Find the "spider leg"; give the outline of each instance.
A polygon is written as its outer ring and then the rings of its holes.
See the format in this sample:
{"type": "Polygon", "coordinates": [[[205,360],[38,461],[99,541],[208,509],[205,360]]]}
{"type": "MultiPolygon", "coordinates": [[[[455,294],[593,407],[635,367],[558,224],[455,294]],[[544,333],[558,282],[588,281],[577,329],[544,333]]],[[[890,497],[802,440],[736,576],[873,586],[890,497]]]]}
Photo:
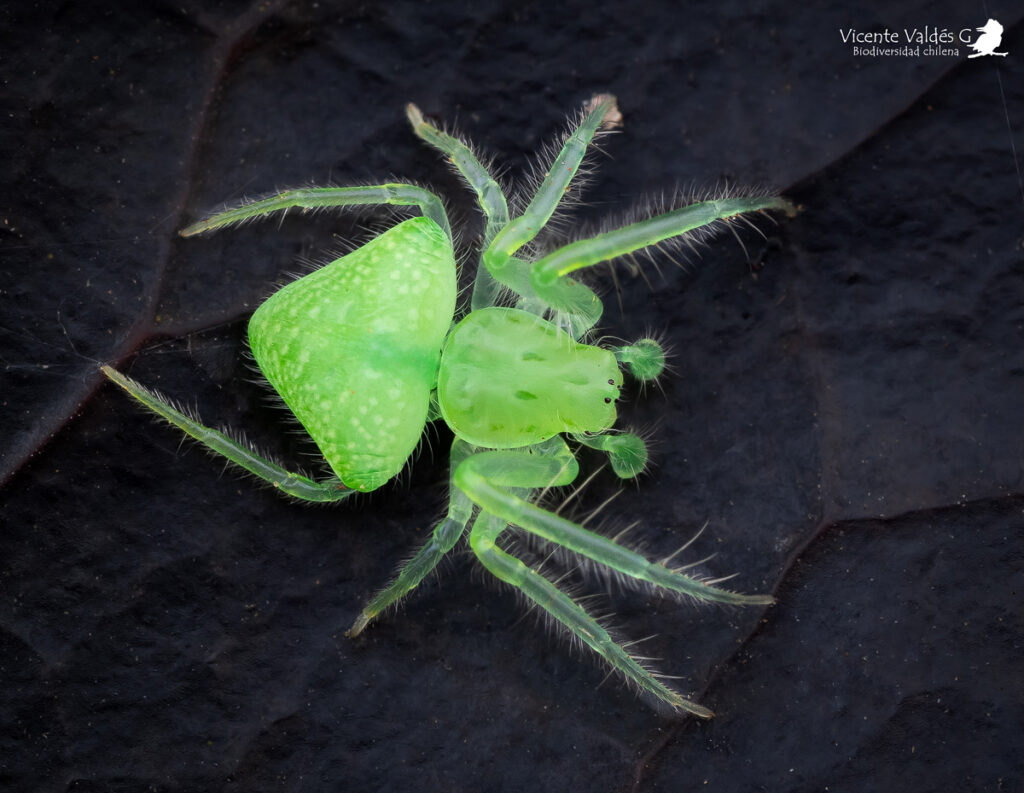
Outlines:
{"type": "MultiPolygon", "coordinates": [[[[509,221],[509,212],[506,198],[498,183],[466,142],[439,129],[425,120],[418,107],[410,103],[406,108],[407,116],[415,134],[427,143],[442,153],[475,193],[486,219],[483,243],[485,247],[509,221]]],[[[485,267],[480,267],[475,278],[471,306],[472,310],[495,305],[501,286],[485,267]]]]}
{"type": "Polygon", "coordinates": [[[703,201],[662,214],[558,248],[533,264],[530,280],[536,294],[556,310],[572,310],[572,304],[567,304],[563,309],[561,280],[570,273],[635,252],[663,241],[718,224],[747,213],[768,210],[780,210],[793,214],[793,206],[784,199],[773,196],[749,196],[703,201]]]}
{"type": "Polygon", "coordinates": [[[301,500],[313,502],[331,502],[343,500],[354,492],[335,477],[322,481],[316,481],[308,477],[288,471],[278,464],[258,454],[246,445],[217,430],[205,426],[182,412],[152,391],[110,367],[103,365],[102,370],[107,377],[148,408],[212,451],[226,458],[233,463],[269,483],[285,494],[301,500]]]}
{"type": "Polygon", "coordinates": [[[548,221],[563,197],[577,171],[589,145],[600,127],[613,124],[619,116],[615,98],[610,95],[601,95],[593,98],[588,105],[579,125],[567,138],[561,150],[548,170],[540,186],[523,213],[503,227],[483,253],[484,263],[500,282],[511,259],[522,246],[533,240],[548,221]]]}
{"type": "Polygon", "coordinates": [[[424,216],[434,221],[451,238],[450,224],[440,199],[425,189],[415,185],[395,183],[352,187],[308,188],[291,189],[264,198],[246,202],[236,207],[212,214],[206,218],[183,229],[181,235],[187,237],[246,221],[269,214],[294,208],[310,211],[326,208],[375,205],[419,206],[424,216]]]}
{"type": "Polygon", "coordinates": [[[484,511],[475,520],[470,535],[470,546],[484,566],[497,578],[513,586],[567,629],[578,640],[592,649],[612,667],[643,691],[653,695],[674,708],[685,710],[699,717],[708,718],[714,716],[711,711],[687,699],[664,684],[614,640],[607,630],[576,601],[539,573],[497,546],[496,541],[507,525],[505,519],[484,511]]]}
{"type": "MultiPolygon", "coordinates": [[[[775,599],[768,595],[745,595],[716,587],[649,560],[605,537],[533,504],[512,492],[509,488],[534,488],[568,483],[564,481],[551,482],[552,461],[544,454],[526,454],[517,450],[495,450],[478,453],[464,460],[455,471],[453,480],[481,509],[504,519],[507,523],[514,524],[537,536],[566,548],[626,576],[699,600],[734,605],[770,605],[775,599]]],[[[566,446],[565,454],[572,457],[566,446]]],[[[563,447],[565,442],[556,436],[563,447]]]]}
{"type": "Polygon", "coordinates": [[[549,220],[568,189],[579,168],[588,147],[599,129],[614,126],[620,118],[615,99],[612,95],[598,95],[589,102],[578,126],[567,138],[561,150],[549,168],[537,191],[522,214],[509,222],[501,229],[482,253],[483,267],[499,282],[510,288],[524,298],[520,307],[536,312],[541,307],[554,307],[563,312],[572,335],[577,338],[596,323],[601,315],[603,305],[592,290],[570,279],[561,280],[553,289],[558,295],[557,304],[546,300],[540,302],[529,278],[533,265],[515,255],[523,246],[532,241],[549,220]]]}
{"type": "Polygon", "coordinates": [[[470,497],[488,519],[475,523],[470,539],[472,549],[498,578],[518,587],[618,671],[642,689],[672,705],[707,717],[710,713],[667,688],[609,637],[606,632],[574,601],[536,573],[495,546],[495,541],[507,524],[514,524],[534,535],[590,559],[622,575],[696,599],[735,605],[769,605],[775,600],[769,595],[744,595],[719,588],[648,559],[607,538],[527,501],[514,491],[568,484],[575,476],[575,466],[566,462],[573,456],[559,436],[525,450],[488,450],[468,457],[456,467],[452,479],[456,486],[470,497]]]}
{"type": "Polygon", "coordinates": [[[425,120],[419,108],[413,104],[408,104],[406,110],[408,119],[416,135],[445,155],[475,193],[487,220],[485,235],[485,244],[489,242],[499,230],[508,223],[509,216],[506,198],[497,182],[481,162],[468,144],[440,130],[425,120]]]}
{"type": "Polygon", "coordinates": [[[597,323],[604,308],[592,290],[567,276],[575,271],[636,252],[664,241],[729,220],[746,213],[765,210],[782,210],[791,215],[795,212],[789,201],[773,196],[735,197],[704,201],[563,246],[531,264],[515,254],[546,225],[577,172],[587,148],[600,129],[615,126],[621,118],[614,97],[602,94],[591,99],[578,127],[569,135],[527,208],[500,230],[482,254],[483,265],[497,281],[509,287],[523,298],[523,308],[539,313],[548,308],[563,317],[559,321],[577,339],[597,323]]]}
{"type": "MultiPolygon", "coordinates": [[[[473,511],[473,504],[467,496],[452,485],[447,517],[436,526],[432,535],[423,546],[400,570],[395,580],[374,596],[364,608],[347,633],[351,637],[357,637],[375,617],[405,596],[425,578],[456,543],[462,535],[473,511]]],[[[451,450],[451,470],[455,470],[462,461],[472,453],[472,447],[456,439],[451,450]]]]}

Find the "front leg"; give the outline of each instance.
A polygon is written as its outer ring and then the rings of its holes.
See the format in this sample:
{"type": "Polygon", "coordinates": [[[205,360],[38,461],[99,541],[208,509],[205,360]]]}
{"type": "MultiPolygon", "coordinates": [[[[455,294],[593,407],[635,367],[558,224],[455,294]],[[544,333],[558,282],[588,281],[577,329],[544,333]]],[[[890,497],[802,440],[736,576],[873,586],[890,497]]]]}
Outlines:
{"type": "Polygon", "coordinates": [[[639,251],[666,241],[691,235],[698,241],[717,229],[746,214],[771,210],[783,211],[792,216],[796,211],[786,199],[768,195],[764,196],[728,197],[700,202],[664,213],[635,223],[560,247],[534,263],[531,270],[530,279],[534,293],[554,309],[561,311],[575,311],[575,301],[566,301],[566,277],[577,271],[639,251]]]}
{"type": "Polygon", "coordinates": [[[614,96],[603,94],[593,97],[585,107],[577,126],[567,137],[561,150],[547,168],[544,178],[522,214],[506,223],[489,243],[482,255],[483,268],[498,282],[510,288],[521,297],[518,307],[538,314],[547,308],[554,308],[563,316],[559,323],[565,325],[574,338],[579,338],[597,323],[602,313],[602,303],[592,289],[572,279],[564,279],[549,288],[544,296],[536,292],[530,282],[532,264],[516,254],[532,241],[547,224],[577,175],[588,147],[599,132],[619,126],[621,119],[614,96]]]}

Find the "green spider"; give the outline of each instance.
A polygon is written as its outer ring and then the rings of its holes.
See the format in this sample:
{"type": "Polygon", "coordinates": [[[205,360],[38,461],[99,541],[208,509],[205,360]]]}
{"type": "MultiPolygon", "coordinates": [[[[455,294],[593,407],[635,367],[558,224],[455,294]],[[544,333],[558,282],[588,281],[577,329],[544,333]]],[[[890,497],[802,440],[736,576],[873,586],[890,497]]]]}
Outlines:
{"type": "Polygon", "coordinates": [[[158,395],[106,365],[102,372],[138,401],[210,449],[292,497],[310,502],[334,502],[381,487],[402,471],[428,423],[442,418],[451,431],[449,510],[428,541],[360,613],[348,633],[357,637],[376,616],[413,590],[467,531],[472,552],[492,575],[515,588],[655,702],[708,719],[712,712],[682,696],[625,649],[581,604],[498,542],[511,526],[635,582],[679,596],[734,605],[768,605],[772,596],[735,594],[669,565],[671,557],[656,563],[537,504],[547,489],[571,484],[579,466],[566,440],[606,453],[615,473],[624,480],[639,476],[648,461],[645,443],[637,435],[613,430],[623,367],[641,382],[654,381],[664,369],[665,351],[652,338],[610,348],[585,344],[603,311],[600,299],[570,274],[665,241],[725,224],[744,213],[792,208],[783,198],[751,195],[705,200],[559,247],[541,256],[530,245],[561,202],[595,134],[620,124],[615,97],[600,94],[589,101],[522,214],[511,218],[505,194],[468,145],[427,122],[413,104],[406,109],[415,134],[442,153],[475,192],[487,222],[469,312],[456,322],[457,274],[450,226],[440,199],[423,188],[405,183],[290,190],[214,214],[180,232],[190,236],[277,212],[386,204],[418,207],[423,216],[405,220],[358,249],[281,288],[255,311],[247,330],[257,366],[315,442],[334,475],[322,481],[291,472],[225,433],[206,427],[158,395]]]}

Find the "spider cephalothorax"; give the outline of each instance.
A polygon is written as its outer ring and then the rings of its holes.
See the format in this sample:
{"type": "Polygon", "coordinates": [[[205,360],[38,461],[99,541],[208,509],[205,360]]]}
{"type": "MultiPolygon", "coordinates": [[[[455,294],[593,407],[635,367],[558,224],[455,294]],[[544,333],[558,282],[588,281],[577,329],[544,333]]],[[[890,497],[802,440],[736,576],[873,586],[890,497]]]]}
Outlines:
{"type": "Polygon", "coordinates": [[[418,206],[423,216],[403,221],[351,253],[281,288],[256,310],[249,324],[249,339],[257,365],[318,446],[333,475],[321,481],[288,471],[229,435],[204,426],[157,395],[108,366],[103,372],[138,400],[212,450],[295,498],[326,503],[380,487],[401,471],[430,420],[443,419],[453,432],[448,513],[422,548],[360,613],[348,634],[359,635],[372,619],[412,590],[470,528],[469,546],[491,574],[517,589],[640,690],[671,706],[708,718],[710,711],[679,694],[628,652],[574,598],[497,543],[510,525],[620,575],[672,594],[728,604],[767,605],[771,596],[732,593],[646,557],[539,506],[531,494],[573,482],[579,469],[567,440],[605,452],[619,477],[634,478],[646,467],[647,452],[641,437],[614,429],[622,366],[642,382],[656,379],[664,369],[664,351],[652,338],[610,348],[587,344],[585,338],[603,313],[600,299],[570,273],[694,232],[705,231],[748,212],[791,209],[785,200],[765,195],[724,196],[675,209],[565,245],[533,260],[525,252],[561,201],[594,135],[621,120],[613,96],[599,95],[588,103],[525,209],[513,219],[501,189],[467,144],[427,123],[414,105],[407,109],[415,133],[446,155],[476,194],[487,221],[469,311],[456,321],[457,271],[449,224],[440,200],[422,188],[404,183],[290,190],[211,215],[181,232],[185,237],[283,210],[390,204],[418,206]]]}

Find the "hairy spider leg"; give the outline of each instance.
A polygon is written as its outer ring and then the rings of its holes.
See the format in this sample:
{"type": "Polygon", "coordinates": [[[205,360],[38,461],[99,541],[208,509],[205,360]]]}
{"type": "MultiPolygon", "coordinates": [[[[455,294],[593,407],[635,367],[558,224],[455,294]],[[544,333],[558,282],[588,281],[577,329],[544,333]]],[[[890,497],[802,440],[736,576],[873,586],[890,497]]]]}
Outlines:
{"type": "Polygon", "coordinates": [[[510,288],[522,297],[520,308],[537,313],[540,306],[563,314],[570,333],[578,339],[598,322],[603,311],[602,303],[591,289],[566,276],[575,271],[631,253],[658,243],[742,214],[764,210],[783,210],[792,215],[793,205],[781,198],[757,196],[705,201],[560,247],[535,263],[527,262],[515,255],[522,246],[532,241],[549,220],[577,172],[588,147],[599,130],[616,124],[620,117],[613,95],[599,95],[591,100],[578,127],[571,133],[524,212],[501,228],[482,254],[483,267],[499,282],[510,288]]]}
{"type": "MultiPolygon", "coordinates": [[[[466,143],[438,129],[424,119],[418,107],[411,103],[407,107],[407,115],[416,135],[443,153],[475,193],[486,219],[483,247],[488,246],[494,238],[509,222],[508,201],[498,183],[466,143]]],[[[512,256],[505,283],[497,281],[488,267],[478,264],[471,299],[471,310],[475,311],[500,304],[500,292],[506,287],[517,293],[520,298],[516,307],[541,316],[547,309],[546,304],[532,296],[532,287],[529,280],[530,264],[512,256]]]]}
{"type": "Polygon", "coordinates": [[[519,588],[629,680],[674,707],[707,717],[712,714],[665,686],[615,642],[585,610],[541,576],[496,547],[494,543],[507,524],[513,524],[541,538],[597,562],[621,574],[699,600],[735,605],[769,605],[775,601],[770,595],[744,595],[715,587],[648,559],[600,535],[525,500],[511,490],[522,488],[532,489],[567,484],[575,477],[576,462],[562,439],[558,437],[524,450],[490,450],[466,458],[456,469],[451,479],[483,511],[471,531],[470,544],[477,556],[497,577],[519,588]]]}
{"type": "MultiPolygon", "coordinates": [[[[481,285],[479,301],[474,287],[474,308],[497,304],[498,287],[489,282],[493,280],[519,294],[518,308],[540,315],[550,306],[536,294],[530,282],[530,263],[515,255],[520,248],[535,238],[548,221],[565,194],[573,175],[578,171],[591,141],[601,126],[610,126],[618,117],[614,96],[603,94],[592,99],[579,126],[570,133],[533,198],[519,216],[506,222],[481,253],[477,277],[481,285]]],[[[553,288],[559,294],[559,304],[568,307],[563,310],[571,335],[578,339],[601,318],[601,302],[593,291],[576,281],[565,279],[553,288]]]]}
{"type": "Polygon", "coordinates": [[[211,451],[226,458],[231,462],[270,484],[287,495],[304,501],[315,502],[333,502],[343,500],[356,491],[345,486],[337,476],[321,481],[288,471],[278,464],[258,454],[252,449],[222,432],[205,426],[182,412],[155,393],[109,366],[103,365],[100,370],[112,381],[150,410],[162,417],[211,451]]]}
{"type": "MultiPolygon", "coordinates": [[[[466,143],[438,129],[425,120],[417,107],[410,103],[407,107],[407,115],[415,133],[426,142],[443,153],[475,193],[486,218],[483,246],[488,246],[494,238],[509,222],[508,202],[498,183],[466,143]]],[[[471,298],[471,311],[498,305],[502,289],[508,287],[520,297],[516,307],[541,316],[549,307],[533,295],[529,279],[530,263],[511,256],[504,283],[497,281],[487,266],[478,265],[471,298]]]]}
{"type": "Polygon", "coordinates": [[[746,595],[715,587],[647,559],[607,538],[531,503],[512,492],[508,488],[539,488],[568,482],[551,482],[549,474],[556,460],[572,458],[572,454],[559,435],[547,441],[544,453],[537,453],[540,445],[521,450],[489,450],[469,457],[456,469],[452,480],[482,509],[499,516],[541,538],[559,545],[606,566],[619,573],[695,599],[732,605],[771,605],[775,599],[769,595],[746,595]],[[557,458],[548,458],[555,450],[557,458]]]}
{"type": "Polygon", "coordinates": [[[573,310],[573,304],[561,304],[562,296],[561,280],[570,273],[635,252],[663,241],[748,213],[767,210],[781,210],[790,214],[794,211],[792,205],[784,199],[772,196],[749,196],[703,201],[560,247],[532,264],[530,279],[535,293],[556,310],[573,310]]]}
{"type": "MultiPolygon", "coordinates": [[[[412,591],[437,565],[444,556],[451,550],[461,537],[472,514],[474,507],[470,499],[461,491],[450,485],[450,498],[447,516],[435,528],[431,536],[416,554],[404,564],[393,582],[375,595],[363,609],[347,633],[351,637],[357,637],[374,618],[412,591]]],[[[450,470],[454,471],[463,460],[473,453],[473,447],[463,442],[455,441],[451,447],[450,460],[450,470]]]]}
{"type": "MultiPolygon", "coordinates": [[[[446,518],[437,525],[432,535],[423,546],[400,570],[395,580],[373,598],[362,611],[348,632],[349,637],[358,636],[375,617],[413,590],[454,546],[462,535],[474,509],[474,504],[462,490],[455,486],[452,476],[462,462],[477,453],[478,448],[457,438],[452,445],[450,455],[449,509],[446,518]]],[[[566,446],[557,437],[531,448],[547,453],[551,486],[571,483],[578,472],[578,465],[566,446]]]]}
{"type": "Polygon", "coordinates": [[[521,215],[510,221],[496,236],[483,254],[488,268],[500,280],[510,260],[521,247],[533,240],[550,219],[577,172],[589,145],[600,127],[611,117],[618,117],[615,98],[610,95],[600,95],[590,101],[579,125],[567,138],[538,189],[521,215]]]}
{"type": "Polygon", "coordinates": [[[238,206],[215,213],[202,220],[187,227],[180,232],[181,236],[188,237],[246,221],[269,214],[294,208],[309,210],[338,207],[377,205],[418,206],[424,216],[434,221],[451,240],[451,228],[442,203],[434,194],[416,185],[397,183],[388,183],[383,185],[320,188],[314,187],[287,190],[265,198],[246,202],[238,206]]]}
{"type": "MultiPolygon", "coordinates": [[[[480,161],[470,146],[463,141],[439,129],[425,120],[419,108],[411,103],[406,106],[407,117],[416,135],[443,154],[475,193],[486,219],[483,245],[488,245],[494,236],[510,221],[507,200],[497,181],[480,161]]],[[[486,268],[479,267],[475,277],[471,301],[471,311],[497,304],[502,285],[496,281],[486,268]]]]}
{"type": "Polygon", "coordinates": [[[616,671],[639,688],[676,709],[684,710],[702,718],[710,718],[714,715],[712,711],[686,698],[660,681],[636,659],[617,643],[604,627],[575,600],[542,575],[499,547],[495,542],[506,527],[505,520],[487,512],[481,512],[474,522],[470,535],[471,548],[484,566],[498,579],[512,586],[545,611],[581,642],[595,652],[616,671]]]}
{"type": "MultiPolygon", "coordinates": [[[[614,96],[605,94],[594,97],[588,104],[579,125],[569,135],[524,212],[504,226],[482,253],[482,265],[494,278],[520,295],[522,299],[519,307],[537,314],[539,305],[546,308],[555,306],[534,291],[530,277],[533,265],[515,255],[523,246],[532,241],[548,222],[567,191],[594,137],[601,128],[614,126],[620,118],[614,96]]],[[[598,322],[603,309],[601,302],[592,290],[572,279],[562,279],[551,289],[557,296],[557,308],[565,314],[570,333],[577,339],[598,322]]]]}

